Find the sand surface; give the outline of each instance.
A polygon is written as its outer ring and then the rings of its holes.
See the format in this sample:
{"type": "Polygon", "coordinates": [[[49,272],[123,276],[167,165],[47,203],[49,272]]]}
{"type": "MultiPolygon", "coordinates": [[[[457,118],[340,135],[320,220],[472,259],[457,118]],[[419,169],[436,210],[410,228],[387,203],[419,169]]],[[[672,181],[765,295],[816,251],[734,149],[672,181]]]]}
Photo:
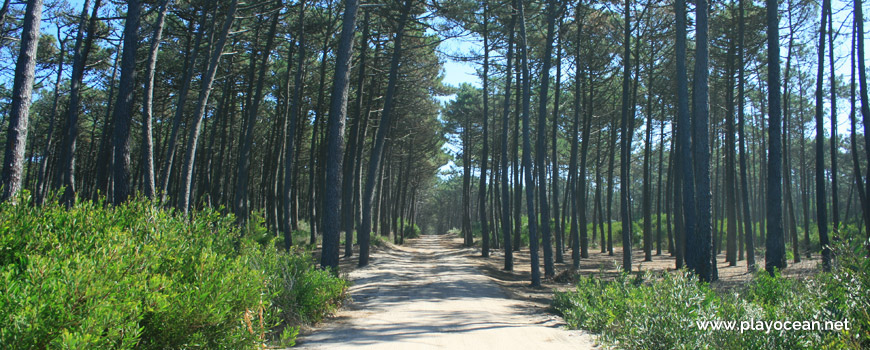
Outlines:
{"type": "Polygon", "coordinates": [[[595,343],[592,336],[581,331],[566,330],[560,318],[546,313],[531,302],[511,299],[498,283],[481,272],[471,249],[458,249],[449,236],[424,236],[406,244],[374,253],[369,266],[352,271],[348,277],[354,282],[350,290],[353,301],[333,318],[317,329],[312,330],[298,339],[296,347],[306,349],[539,349],[592,349],[595,343]]]}

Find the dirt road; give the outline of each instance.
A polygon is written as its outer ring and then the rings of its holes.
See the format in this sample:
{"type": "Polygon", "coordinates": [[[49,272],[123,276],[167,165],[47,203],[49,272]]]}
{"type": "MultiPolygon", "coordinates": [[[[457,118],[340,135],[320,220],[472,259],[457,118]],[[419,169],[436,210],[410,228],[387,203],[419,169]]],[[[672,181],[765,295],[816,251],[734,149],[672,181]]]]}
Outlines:
{"type": "Polygon", "coordinates": [[[523,302],[509,299],[497,284],[480,272],[469,256],[474,251],[450,246],[450,238],[443,236],[425,236],[406,245],[383,251],[374,255],[370,266],[353,271],[350,275],[353,302],[332,321],[298,340],[298,346],[304,349],[506,349],[591,349],[594,343],[592,337],[581,332],[565,330],[558,316],[547,315],[523,302]]]}

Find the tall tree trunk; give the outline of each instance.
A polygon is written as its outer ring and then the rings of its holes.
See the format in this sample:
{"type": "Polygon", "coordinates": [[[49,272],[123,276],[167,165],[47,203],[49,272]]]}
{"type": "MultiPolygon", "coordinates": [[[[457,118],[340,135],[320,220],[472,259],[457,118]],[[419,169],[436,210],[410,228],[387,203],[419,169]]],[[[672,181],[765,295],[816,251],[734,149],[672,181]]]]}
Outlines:
{"type": "Polygon", "coordinates": [[[344,136],[350,75],[350,66],[353,50],[353,42],[356,23],[356,17],[359,5],[358,0],[345,0],[345,8],[336,59],[336,63],[333,81],[334,82],[327,125],[327,155],[325,171],[326,177],[325,198],[324,228],[321,263],[322,267],[338,268],[339,246],[341,223],[341,179],[342,158],[344,151],[344,136]]]}
{"type": "MultiPolygon", "coordinates": [[[[305,47],[304,28],[305,0],[299,2],[299,16],[297,24],[297,31],[296,40],[298,47],[296,70],[294,77],[294,82],[292,96],[292,100],[289,107],[289,125],[287,147],[285,154],[284,166],[285,168],[284,177],[283,199],[285,203],[283,208],[284,212],[283,232],[284,236],[284,246],[285,250],[289,251],[292,244],[292,234],[295,229],[293,194],[298,192],[297,187],[293,185],[296,183],[295,159],[298,159],[298,151],[295,147],[297,141],[296,137],[303,84],[304,67],[304,63],[306,52],[305,47]]],[[[288,61],[293,59],[288,57],[288,61]]]]}
{"type": "Polygon", "coordinates": [[[143,101],[143,125],[142,148],[144,172],[145,195],[149,198],[155,198],[156,191],[155,182],[152,127],[153,113],[153,92],[157,58],[166,16],[171,0],[163,0],[160,6],[160,10],[157,20],[155,24],[149,51],[145,74],[146,78],[143,101]]]}
{"type": "Polygon", "coordinates": [[[727,86],[725,120],[725,140],[723,145],[725,156],[725,166],[723,170],[725,171],[725,186],[724,190],[725,200],[726,234],[726,260],[730,266],[736,266],[737,262],[737,252],[738,248],[737,241],[737,227],[738,223],[737,216],[737,199],[736,166],[735,153],[734,146],[736,142],[735,137],[736,132],[734,116],[735,112],[734,99],[734,71],[736,51],[736,46],[733,39],[729,41],[728,55],[726,73],[727,86]]]}
{"type": "MultiPolygon", "coordinates": [[[[516,19],[516,15],[512,10],[510,21],[508,27],[509,36],[506,57],[505,82],[504,92],[505,96],[504,101],[502,115],[501,155],[500,156],[501,170],[500,172],[502,211],[501,215],[505,255],[504,270],[509,271],[513,271],[513,249],[511,239],[511,219],[510,190],[508,152],[508,135],[510,126],[511,98],[511,89],[514,37],[514,30],[516,19]]],[[[516,0],[513,0],[512,9],[516,7],[516,0]]]]}
{"type": "Polygon", "coordinates": [[[694,270],[702,281],[712,281],[714,277],[715,262],[712,247],[712,221],[710,177],[710,154],[708,129],[709,123],[708,66],[709,55],[708,22],[708,3],[704,0],[696,2],[696,55],[694,77],[694,115],[692,121],[692,151],[695,177],[694,181],[696,197],[695,203],[697,218],[695,232],[687,231],[686,259],[690,269],[694,270]]]}
{"type": "Polygon", "coordinates": [[[737,128],[739,139],[738,147],[740,156],[739,160],[740,166],[741,195],[743,203],[743,215],[746,250],[747,268],[750,273],[756,271],[755,252],[755,236],[753,232],[753,226],[749,198],[746,149],[747,135],[744,130],[745,120],[745,63],[744,59],[745,51],[745,7],[744,0],[739,0],[739,13],[738,28],[739,32],[738,65],[738,123],[737,128]]]}
{"type": "Polygon", "coordinates": [[[546,121],[549,84],[549,71],[552,65],[552,55],[557,5],[553,0],[548,0],[546,5],[547,27],[546,38],[541,71],[541,84],[539,100],[538,122],[536,126],[537,135],[535,152],[538,177],[537,190],[538,191],[541,221],[541,233],[543,248],[545,276],[550,277],[555,275],[553,263],[550,223],[550,210],[547,198],[547,183],[546,178],[547,168],[545,163],[546,155],[546,121]]]}
{"type": "Polygon", "coordinates": [[[607,202],[606,218],[608,223],[607,234],[607,248],[609,257],[614,255],[613,244],[613,219],[612,210],[613,206],[614,178],[614,166],[616,150],[617,130],[616,122],[615,121],[610,124],[611,135],[609,144],[610,148],[608,166],[608,171],[607,175],[608,179],[607,202]]]}
{"type": "MultiPolygon", "coordinates": [[[[523,191],[521,178],[522,170],[519,152],[520,143],[521,117],[521,102],[523,95],[522,90],[521,67],[521,57],[516,57],[516,94],[514,111],[516,115],[513,132],[513,142],[512,151],[514,190],[513,206],[514,228],[513,245],[514,251],[520,251],[521,245],[521,235],[522,221],[521,212],[523,191]]],[[[518,55],[522,54],[523,46],[517,45],[518,55]]],[[[516,13],[519,5],[515,2],[520,0],[514,0],[514,8],[516,13]]]]}
{"type": "Polygon", "coordinates": [[[828,14],[828,45],[831,49],[829,51],[829,62],[831,90],[831,138],[830,142],[831,162],[832,216],[832,232],[834,240],[839,240],[840,217],[839,214],[839,183],[838,179],[839,175],[838,170],[838,153],[839,146],[837,112],[837,87],[834,57],[833,24],[832,12],[829,7],[828,14]]]}
{"type": "Polygon", "coordinates": [[[531,287],[537,287],[541,285],[540,277],[538,243],[538,218],[534,201],[535,195],[535,189],[532,171],[530,136],[530,101],[531,97],[529,69],[528,44],[523,1],[517,1],[517,10],[520,22],[520,41],[519,45],[521,56],[520,64],[523,88],[522,97],[522,123],[523,145],[523,156],[522,160],[525,183],[526,200],[527,204],[531,267],[531,287]]]}
{"type": "MultiPolygon", "coordinates": [[[[199,53],[200,46],[206,25],[206,20],[208,11],[202,8],[199,23],[199,27],[195,35],[193,42],[192,52],[190,47],[191,43],[189,36],[187,41],[186,58],[184,66],[184,74],[182,78],[182,84],[178,94],[174,116],[172,122],[172,128],[170,132],[168,144],[164,157],[164,161],[160,175],[160,187],[159,189],[161,201],[165,202],[167,198],[173,165],[174,164],[178,141],[178,135],[185,110],[184,109],[190,89],[190,85],[196,66],[196,59],[199,53]]],[[[195,22],[191,21],[187,30],[193,30],[195,22]]]]}
{"type": "MultiPolygon", "coordinates": [[[[818,65],[815,98],[815,110],[816,132],[815,149],[816,153],[815,166],[815,170],[817,229],[819,236],[819,242],[822,248],[823,268],[826,272],[830,270],[831,258],[831,253],[828,240],[827,213],[825,174],[824,159],[824,137],[823,94],[825,43],[825,32],[827,28],[827,13],[830,9],[830,0],[823,0],[822,5],[821,21],[819,34],[818,55],[818,65]]],[[[836,124],[831,126],[836,129],[836,124]]]]}
{"type": "MultiPolygon", "coordinates": [[[[59,47],[58,60],[51,113],[49,117],[49,127],[46,133],[46,141],[42,153],[36,189],[36,205],[42,205],[49,189],[47,175],[50,174],[48,166],[49,162],[54,159],[54,136],[59,104],[60,89],[63,76],[63,70],[66,54],[65,47],[66,39],[59,39],[59,47]]],[[[60,38],[60,29],[58,29],[58,38],[60,38]]]]}
{"type": "MultiPolygon", "coordinates": [[[[653,67],[653,50],[651,46],[648,55],[648,83],[646,107],[646,124],[643,161],[642,208],[644,221],[643,228],[643,239],[644,261],[652,261],[652,248],[653,244],[652,229],[652,217],[651,213],[652,209],[651,188],[651,166],[652,124],[652,94],[653,76],[654,72],[653,67]]],[[[640,66],[640,62],[638,62],[638,67],[640,66]]]]}
{"type": "MultiPolygon", "coordinates": [[[[251,152],[253,144],[253,133],[257,118],[260,103],[262,99],[264,83],[266,80],[266,72],[273,47],[279,16],[279,11],[275,11],[272,16],[265,47],[261,54],[258,74],[256,76],[257,81],[253,98],[250,105],[246,107],[247,117],[245,123],[243,142],[241,146],[237,164],[237,171],[235,189],[235,194],[233,210],[236,216],[237,221],[242,224],[246,222],[250,213],[248,193],[250,184],[249,183],[251,160],[251,152]]],[[[282,5],[282,0],[276,0],[276,9],[280,9],[282,5]]]]}
{"type": "Polygon", "coordinates": [[[203,75],[201,81],[201,86],[197,104],[197,110],[193,117],[193,122],[187,142],[187,152],[184,160],[184,164],[182,176],[181,191],[178,206],[181,211],[186,214],[190,208],[191,187],[194,162],[196,158],[196,154],[197,142],[202,122],[207,105],[208,98],[211,92],[218,65],[230,30],[233,24],[238,3],[238,0],[232,0],[226,13],[226,17],[216,41],[210,57],[207,70],[203,75]]]}
{"type": "MultiPolygon", "coordinates": [[[[569,183],[568,190],[571,194],[571,221],[570,238],[572,249],[572,268],[579,269],[581,254],[580,234],[578,230],[583,229],[585,233],[585,224],[582,229],[578,221],[578,215],[585,215],[585,210],[578,210],[578,203],[585,203],[585,201],[576,197],[584,193],[577,190],[578,181],[580,186],[585,186],[585,179],[583,173],[586,167],[581,165],[582,169],[579,175],[573,177],[569,183]]],[[[581,72],[585,72],[585,67],[581,66],[581,45],[575,45],[575,74],[574,109],[571,133],[568,139],[573,140],[578,137],[581,111],[581,101],[584,93],[582,87],[583,76],[581,72]]],[[[578,156],[578,142],[571,142],[571,151],[569,163],[569,170],[572,174],[577,168],[578,156]]],[[[575,10],[575,22],[578,26],[576,39],[578,44],[581,42],[583,23],[581,20],[581,14],[578,2],[578,9],[575,10]]],[[[585,147],[588,138],[587,134],[583,134],[582,141],[585,147]]]]}
{"type": "Polygon", "coordinates": [[[631,0],[625,0],[624,15],[624,29],[623,46],[624,50],[622,59],[623,73],[622,94],[621,141],[620,170],[620,207],[622,226],[622,234],[623,256],[622,263],[624,272],[630,272],[632,263],[631,248],[632,248],[631,235],[630,202],[630,178],[631,134],[633,119],[633,109],[629,96],[631,69],[630,57],[631,53],[630,38],[631,33],[630,16],[631,0]]]}
{"type": "Polygon", "coordinates": [[[402,43],[404,36],[405,26],[411,11],[412,0],[405,0],[404,7],[401,12],[395,37],[386,93],[380,121],[374,145],[372,148],[366,179],[365,191],[362,198],[363,210],[363,217],[357,237],[360,247],[359,267],[368,265],[371,232],[372,212],[372,204],[375,186],[380,165],[386,137],[391,128],[392,111],[394,107],[399,65],[402,58],[402,43]]]}
{"type": "Polygon", "coordinates": [[[133,93],[136,68],[136,53],[139,41],[138,32],[140,21],[141,5],[139,0],[128,0],[127,5],[127,15],[124,28],[124,40],[121,63],[121,69],[118,94],[113,113],[113,145],[114,149],[113,156],[113,204],[118,205],[127,200],[131,192],[130,179],[130,135],[133,107],[133,93]]]}
{"type": "Polygon", "coordinates": [[[765,262],[765,268],[772,275],[775,269],[782,269],[786,267],[785,251],[783,233],[781,169],[782,165],[781,122],[781,96],[780,81],[778,0],[766,0],[767,37],[768,51],[768,112],[769,116],[768,137],[769,147],[767,169],[767,215],[766,220],[767,224],[765,262]]]}
{"type": "Polygon", "coordinates": [[[488,2],[484,0],[483,7],[483,49],[484,53],[483,72],[483,129],[482,150],[479,181],[478,204],[479,219],[481,225],[482,251],[481,255],[484,257],[489,257],[490,242],[488,222],[486,215],[487,171],[489,152],[489,136],[488,127],[489,112],[488,97],[489,91],[488,87],[489,61],[488,6],[488,2]]]}
{"type": "Polygon", "coordinates": [[[78,27],[75,44],[69,92],[65,132],[61,151],[60,164],[57,181],[58,187],[65,187],[61,200],[69,206],[73,203],[77,195],[75,185],[75,153],[79,127],[78,124],[82,85],[86,63],[93,43],[101,0],[96,0],[91,15],[88,19],[87,13],[91,0],[85,0],[78,27]],[[88,24],[85,29],[85,20],[88,24]]]}
{"type": "Polygon", "coordinates": [[[16,64],[12,94],[12,98],[2,173],[0,177],[0,202],[8,200],[16,195],[21,187],[29,118],[29,109],[31,101],[36,62],[36,56],[40,33],[40,25],[42,14],[43,1],[39,0],[27,1],[21,35],[20,49],[16,64]]]}
{"type": "Polygon", "coordinates": [[[556,48],[556,77],[554,93],[553,120],[551,137],[552,151],[551,162],[552,174],[551,179],[553,210],[554,231],[555,251],[555,263],[563,263],[562,243],[563,230],[559,220],[559,198],[558,186],[559,180],[558,151],[557,146],[560,103],[561,87],[562,35],[561,31],[562,25],[562,16],[560,15],[558,21],[556,48]]]}
{"type": "MultiPolygon", "coordinates": [[[[862,174],[859,160],[857,134],[856,109],[855,58],[855,52],[857,31],[853,29],[852,42],[850,48],[850,150],[853,166],[853,171],[855,183],[857,188],[862,217],[866,228],[870,230],[870,225],[866,224],[870,221],[870,208],[868,208],[866,189],[862,174]]],[[[870,236],[870,232],[868,232],[868,236],[870,236]]]]}
{"type": "Polygon", "coordinates": [[[366,67],[370,18],[369,11],[365,11],[363,26],[362,40],[360,46],[360,55],[356,92],[355,115],[351,122],[350,139],[344,155],[342,174],[342,206],[341,216],[342,224],[345,235],[345,248],[344,257],[350,257],[353,253],[353,233],[356,210],[354,206],[354,196],[358,178],[356,174],[358,168],[357,163],[357,153],[364,145],[364,134],[361,130],[365,130],[366,125],[361,120],[363,116],[363,92],[365,84],[366,67]]]}

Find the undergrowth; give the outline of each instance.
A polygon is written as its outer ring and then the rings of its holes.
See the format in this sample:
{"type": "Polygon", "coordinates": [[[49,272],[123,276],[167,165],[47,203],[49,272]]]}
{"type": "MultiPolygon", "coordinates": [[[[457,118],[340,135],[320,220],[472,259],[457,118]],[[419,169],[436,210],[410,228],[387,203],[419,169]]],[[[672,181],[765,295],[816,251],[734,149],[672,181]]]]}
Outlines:
{"type": "Polygon", "coordinates": [[[554,305],[571,328],[587,330],[599,334],[604,343],[628,349],[870,349],[870,276],[867,272],[870,265],[861,241],[838,246],[836,267],[829,273],[821,273],[804,280],[788,279],[762,271],[757,273],[751,281],[735,292],[717,292],[685,270],[673,272],[650,272],[640,275],[621,274],[612,280],[604,280],[591,276],[580,276],[574,290],[555,294],[554,305]],[[804,321],[849,321],[850,330],[744,330],[723,330],[701,329],[696,322],[717,320],[741,322],[804,321]]]}
{"type": "Polygon", "coordinates": [[[211,210],[192,213],[186,218],[177,212],[159,209],[151,202],[140,200],[114,207],[92,202],[80,202],[68,209],[54,202],[37,208],[23,195],[17,204],[0,203],[0,348],[13,349],[57,348],[72,349],[237,349],[261,347],[265,344],[293,345],[300,325],[317,322],[337,308],[345,297],[347,282],[326,271],[317,269],[309,252],[302,250],[278,251],[272,241],[245,237],[232,218],[211,210]]]}

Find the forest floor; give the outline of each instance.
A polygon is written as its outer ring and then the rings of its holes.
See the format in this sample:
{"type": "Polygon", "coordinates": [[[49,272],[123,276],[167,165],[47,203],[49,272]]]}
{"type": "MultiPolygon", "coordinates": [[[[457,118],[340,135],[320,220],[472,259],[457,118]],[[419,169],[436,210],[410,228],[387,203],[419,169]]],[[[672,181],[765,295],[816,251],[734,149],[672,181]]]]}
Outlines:
{"type": "MultiPolygon", "coordinates": [[[[347,277],[354,283],[349,292],[353,300],[336,315],[318,328],[305,330],[298,340],[298,347],[305,349],[523,349],[590,349],[595,347],[593,336],[585,332],[565,330],[562,319],[541,308],[538,302],[515,297],[511,288],[503,288],[503,282],[486,274],[477,249],[461,247],[461,241],[446,235],[428,235],[418,239],[408,240],[405,245],[376,250],[369,266],[351,270],[347,277]]],[[[343,265],[351,263],[355,258],[343,258],[343,265]]],[[[541,289],[542,292],[552,293],[552,289],[541,289]]],[[[494,257],[486,261],[499,262],[494,257]]]]}

